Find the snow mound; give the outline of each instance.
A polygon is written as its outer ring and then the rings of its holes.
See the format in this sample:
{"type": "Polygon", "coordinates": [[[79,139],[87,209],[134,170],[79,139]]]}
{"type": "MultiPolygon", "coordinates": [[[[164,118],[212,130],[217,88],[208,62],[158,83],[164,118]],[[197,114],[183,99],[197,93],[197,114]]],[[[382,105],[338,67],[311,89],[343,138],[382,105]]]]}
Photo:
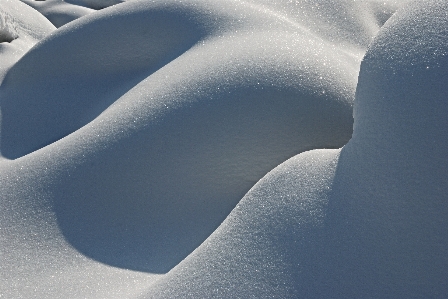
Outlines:
{"type": "Polygon", "coordinates": [[[245,196],[215,232],[196,250],[177,266],[153,285],[142,298],[274,298],[327,298],[331,296],[322,296],[320,276],[325,268],[319,259],[322,251],[321,239],[326,225],[327,208],[340,150],[314,150],[295,156],[274,169],[256,184],[245,196]]]}
{"type": "Polygon", "coordinates": [[[35,149],[39,150],[16,160],[20,164],[63,166],[67,169],[51,187],[52,206],[64,237],[76,248],[88,256],[115,266],[159,273],[166,272],[196,248],[222,221],[254,183],[276,165],[297,153],[316,147],[340,147],[350,139],[352,125],[351,106],[359,60],[353,55],[330,45],[318,37],[269,13],[260,12],[258,7],[228,3],[219,7],[208,2],[152,3],[135,1],[106,9],[64,26],[33,49],[9,72],[3,87],[2,154],[9,158],[17,158],[35,149]],[[60,141],[38,149],[65,135],[60,141]],[[81,36],[88,42],[79,45],[81,36]],[[237,7],[240,15],[232,14],[237,7]]]}
{"type": "Polygon", "coordinates": [[[141,298],[205,298],[216,297],[273,298],[445,298],[448,294],[446,282],[448,261],[448,204],[446,200],[448,167],[447,116],[448,111],[447,64],[448,39],[447,24],[448,4],[444,1],[415,1],[399,11],[385,24],[362,61],[355,103],[355,121],[353,138],[340,150],[316,150],[300,154],[277,167],[257,183],[239,203],[219,228],[193,253],[151,287],[141,298]]]}
{"type": "Polygon", "coordinates": [[[9,68],[13,65],[35,44],[55,29],[48,20],[34,10],[16,0],[2,0],[0,8],[0,85],[9,68]]]}
{"type": "MultiPolygon", "coordinates": [[[[446,97],[447,3],[433,0],[423,2],[326,0],[322,1],[146,0],[130,1],[89,13],[57,29],[34,10],[19,1],[5,1],[0,16],[9,16],[4,31],[17,38],[0,46],[26,45],[14,60],[8,57],[1,86],[0,233],[0,297],[15,298],[269,298],[375,298],[446,297],[447,268],[447,142],[446,97]],[[358,70],[367,45],[377,35],[358,70]],[[352,108],[356,93],[352,140],[352,108]],[[386,21],[399,6],[398,13],[386,21]]],[[[66,14],[74,2],[59,8],[66,14]]]]}
{"type": "Polygon", "coordinates": [[[48,19],[55,27],[60,27],[77,19],[101,9],[121,3],[125,2],[127,0],[43,0],[20,0],[38,11],[48,19]]]}
{"type": "Polygon", "coordinates": [[[33,8],[38,11],[50,21],[55,27],[60,27],[72,21],[96,11],[92,9],[74,4],[69,1],[59,0],[47,0],[43,1],[29,0],[19,0],[33,8]]]}

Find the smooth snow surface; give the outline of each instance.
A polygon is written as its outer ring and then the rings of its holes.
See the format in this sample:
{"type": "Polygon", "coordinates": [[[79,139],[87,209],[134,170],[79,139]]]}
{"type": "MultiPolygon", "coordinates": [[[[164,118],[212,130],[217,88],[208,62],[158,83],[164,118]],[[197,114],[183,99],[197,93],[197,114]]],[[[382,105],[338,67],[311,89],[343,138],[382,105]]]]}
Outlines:
{"type": "Polygon", "coordinates": [[[42,14],[52,23],[57,27],[60,27],[76,19],[91,13],[96,10],[101,9],[124,2],[125,0],[20,0],[37,10],[42,14]]]}
{"type": "Polygon", "coordinates": [[[76,19],[91,13],[95,11],[90,8],[72,4],[68,1],[60,0],[46,0],[42,1],[30,0],[20,0],[38,11],[48,19],[54,26],[59,27],[68,23],[76,19]]]}
{"type": "Polygon", "coordinates": [[[435,298],[448,297],[448,209],[446,202],[448,167],[447,121],[448,7],[445,1],[253,0],[194,0],[62,1],[0,0],[0,154],[0,298],[435,298]]]}
{"type": "Polygon", "coordinates": [[[315,150],[298,155],[277,167],[256,184],[239,203],[219,228],[194,252],[148,290],[144,298],[230,298],[234,296],[246,298],[445,298],[448,294],[446,279],[448,272],[448,206],[447,202],[448,148],[447,134],[448,88],[446,84],[448,77],[448,4],[444,1],[429,1],[425,3],[414,2],[397,13],[382,29],[368,51],[361,66],[355,105],[355,122],[353,138],[340,150],[315,150]]]}

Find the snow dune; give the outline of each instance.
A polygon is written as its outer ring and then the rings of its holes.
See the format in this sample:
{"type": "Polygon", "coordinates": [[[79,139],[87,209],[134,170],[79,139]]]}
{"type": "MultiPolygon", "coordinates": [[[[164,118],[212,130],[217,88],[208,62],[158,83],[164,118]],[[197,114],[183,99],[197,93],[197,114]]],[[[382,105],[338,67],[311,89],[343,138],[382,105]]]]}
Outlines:
{"type": "Polygon", "coordinates": [[[0,0],[0,58],[1,158],[0,163],[0,298],[262,298],[266,297],[295,298],[373,298],[444,297],[448,292],[443,279],[447,275],[446,204],[444,200],[447,189],[446,99],[447,5],[442,1],[409,2],[405,1],[212,1],[208,0],[166,1],[58,1],[0,0]],[[375,36],[360,67],[361,59],[375,36]],[[46,16],[58,29],[36,11],[46,16]]]}

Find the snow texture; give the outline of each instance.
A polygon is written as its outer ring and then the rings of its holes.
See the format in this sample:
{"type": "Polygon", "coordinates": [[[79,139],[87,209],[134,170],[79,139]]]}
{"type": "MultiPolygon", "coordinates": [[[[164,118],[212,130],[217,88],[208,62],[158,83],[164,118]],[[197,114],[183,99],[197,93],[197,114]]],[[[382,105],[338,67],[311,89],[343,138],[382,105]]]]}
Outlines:
{"type": "Polygon", "coordinates": [[[0,84],[10,67],[14,65],[32,46],[49,34],[55,29],[49,21],[37,12],[26,5],[13,0],[2,0],[0,8],[0,84]]]}
{"type": "Polygon", "coordinates": [[[52,23],[57,27],[60,27],[76,19],[91,13],[96,10],[101,9],[124,2],[125,0],[20,0],[37,10],[42,14],[52,23]]]}
{"type": "Polygon", "coordinates": [[[448,206],[446,202],[448,166],[447,76],[448,62],[448,4],[444,1],[254,0],[194,0],[62,1],[0,0],[0,116],[0,298],[429,298],[446,298],[448,269],[448,206]]]}
{"type": "Polygon", "coordinates": [[[247,298],[444,298],[448,293],[448,288],[444,278],[448,275],[447,202],[448,146],[447,137],[448,89],[446,85],[448,61],[447,6],[446,1],[430,1],[426,3],[415,2],[398,12],[381,30],[365,56],[361,68],[357,90],[354,115],[355,121],[353,138],[340,150],[315,150],[298,155],[274,169],[252,188],[217,230],[194,252],[154,285],[143,298],[229,298],[235,296],[247,298]]]}

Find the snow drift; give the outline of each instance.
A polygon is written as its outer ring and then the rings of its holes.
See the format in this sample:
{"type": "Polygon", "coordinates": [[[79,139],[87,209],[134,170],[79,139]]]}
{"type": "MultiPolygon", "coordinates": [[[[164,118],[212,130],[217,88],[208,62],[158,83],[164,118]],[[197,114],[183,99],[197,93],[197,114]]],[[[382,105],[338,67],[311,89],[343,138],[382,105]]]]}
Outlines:
{"type": "Polygon", "coordinates": [[[45,18],[40,14],[26,5],[17,1],[2,0],[1,4],[0,17],[0,84],[9,68],[15,64],[32,46],[49,34],[56,28],[45,18]]]}
{"type": "Polygon", "coordinates": [[[446,85],[448,60],[447,5],[445,1],[430,1],[426,3],[415,2],[398,12],[382,29],[369,49],[362,62],[355,103],[353,139],[340,150],[315,150],[298,155],[279,166],[258,182],[239,203],[219,228],[192,254],[156,283],[143,298],[208,298],[212,297],[227,298],[235,295],[247,298],[414,298],[444,298],[448,292],[444,278],[448,273],[447,231],[448,207],[446,202],[448,165],[446,136],[448,125],[446,118],[448,89],[446,85]]]}
{"type": "Polygon", "coordinates": [[[223,220],[245,193],[268,171],[295,154],[317,147],[340,147],[350,139],[352,126],[352,105],[358,62],[355,55],[333,46],[328,50],[326,41],[306,31],[296,24],[260,10],[256,5],[227,3],[221,6],[199,1],[176,3],[132,1],[69,23],[30,50],[8,73],[0,90],[2,97],[2,153],[4,157],[17,159],[12,163],[32,163],[34,169],[41,165],[58,165],[49,169],[50,174],[63,167],[65,171],[45,189],[51,194],[48,199],[64,237],[76,248],[88,256],[114,266],[158,273],[166,272],[193,251],[223,220]],[[79,44],[80,37],[90,42],[79,44]],[[228,12],[238,8],[239,15],[228,12]]]}
{"type": "Polygon", "coordinates": [[[119,1],[57,1],[27,2],[49,18],[52,12],[64,12],[57,30],[40,14],[17,0],[1,0],[0,12],[2,19],[0,52],[2,79],[0,90],[1,124],[0,199],[0,295],[6,298],[224,298],[233,297],[256,298],[373,298],[446,297],[447,257],[446,221],[447,129],[447,3],[434,0],[421,2],[393,1],[221,1],[196,0],[178,1],[128,1],[114,6],[119,1]],[[27,46],[11,55],[7,47],[19,47],[22,38],[27,46]],[[360,61],[373,37],[377,36],[369,48],[359,69],[360,61]],[[354,124],[352,137],[352,109],[355,93],[354,124]],[[399,6],[398,12],[386,22],[399,6]]]}

